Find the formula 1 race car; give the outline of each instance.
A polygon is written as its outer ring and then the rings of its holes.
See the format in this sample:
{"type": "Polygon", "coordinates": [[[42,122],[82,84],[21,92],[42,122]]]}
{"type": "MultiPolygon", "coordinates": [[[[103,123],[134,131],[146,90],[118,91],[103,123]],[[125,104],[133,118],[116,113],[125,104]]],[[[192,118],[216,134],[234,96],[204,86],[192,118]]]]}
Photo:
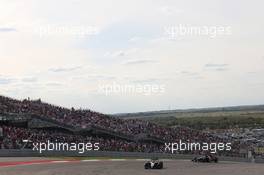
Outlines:
{"type": "Polygon", "coordinates": [[[200,162],[209,163],[213,162],[217,163],[218,162],[218,158],[216,156],[210,155],[204,155],[206,156],[196,157],[191,160],[194,162],[200,162]]]}
{"type": "Polygon", "coordinates": [[[145,163],[144,168],[147,169],[163,169],[163,162],[158,160],[159,159],[156,158],[152,159],[149,161],[145,163]]]}

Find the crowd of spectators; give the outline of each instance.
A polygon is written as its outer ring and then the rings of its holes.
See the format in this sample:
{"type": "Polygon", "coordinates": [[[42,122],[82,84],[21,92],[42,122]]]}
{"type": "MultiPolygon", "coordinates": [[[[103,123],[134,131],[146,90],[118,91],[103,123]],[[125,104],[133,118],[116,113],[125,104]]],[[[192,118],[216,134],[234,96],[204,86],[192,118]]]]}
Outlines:
{"type": "Polygon", "coordinates": [[[110,138],[106,138],[91,136],[85,136],[66,133],[57,131],[53,131],[34,129],[21,128],[10,126],[2,125],[1,127],[3,134],[2,139],[0,139],[0,149],[20,149],[27,148],[32,149],[33,147],[32,143],[47,143],[48,141],[54,143],[99,143],[100,151],[113,151],[134,152],[161,152],[162,150],[161,145],[155,144],[130,142],[125,140],[110,138]],[[23,142],[23,140],[30,140],[30,142],[23,142]]]}
{"type": "MultiPolygon", "coordinates": [[[[94,126],[114,132],[116,132],[132,136],[141,135],[145,135],[149,137],[153,137],[168,142],[179,142],[179,140],[190,142],[205,142],[209,143],[214,142],[214,143],[223,142],[221,143],[233,142],[232,140],[215,136],[211,134],[184,127],[170,128],[165,127],[146,121],[135,119],[129,119],[127,120],[113,117],[89,110],[78,109],[78,110],[73,108],[69,109],[45,103],[40,100],[34,100],[26,99],[21,101],[6,97],[0,95],[0,113],[32,114],[48,118],[56,121],[65,124],[75,127],[79,127],[84,129],[90,126],[94,126]]],[[[72,135],[67,135],[60,133],[49,133],[48,131],[38,130],[32,131],[28,129],[4,127],[5,133],[8,133],[1,144],[2,148],[21,148],[21,140],[17,138],[27,138],[31,137],[36,141],[43,139],[58,139],[56,140],[64,139],[64,141],[84,141],[88,139],[95,139],[99,140],[105,150],[129,151],[152,152],[160,152],[161,150],[160,146],[156,144],[150,144],[134,142],[130,142],[120,139],[111,139],[95,138],[72,135]]],[[[233,150],[228,154],[238,154],[240,146],[239,143],[233,143],[233,150]]]]}
{"type": "MultiPolygon", "coordinates": [[[[59,131],[55,131],[39,129],[33,129],[21,128],[10,126],[2,125],[0,127],[2,131],[3,136],[0,140],[0,149],[20,149],[27,148],[32,149],[33,147],[32,143],[24,143],[23,140],[29,140],[34,143],[45,143],[49,142],[58,143],[99,143],[100,151],[109,151],[130,152],[143,152],[148,153],[152,152],[159,153],[164,153],[164,148],[165,148],[164,144],[138,142],[122,140],[123,139],[106,138],[94,136],[86,136],[71,134],[59,131]]],[[[230,156],[239,156],[239,149],[241,145],[233,143],[233,150],[228,152],[219,152],[218,154],[230,156]]],[[[190,152],[198,154],[202,152],[198,151],[196,152],[190,152]]],[[[187,151],[185,152],[178,152],[181,153],[191,153],[187,151]]],[[[217,140],[220,142],[222,140],[217,140]]]]}
{"type": "Polygon", "coordinates": [[[134,119],[130,119],[126,120],[113,117],[96,112],[89,110],[84,110],[80,109],[76,110],[74,108],[70,109],[65,108],[45,103],[40,100],[34,100],[26,99],[22,101],[16,100],[6,97],[0,96],[0,112],[5,113],[28,114],[34,114],[61,122],[61,123],[76,127],[86,128],[90,126],[95,126],[104,129],[111,130],[111,131],[133,136],[141,134],[144,134],[151,137],[154,137],[168,141],[178,139],[180,134],[180,136],[189,138],[186,134],[196,135],[199,133],[192,133],[191,131],[187,131],[187,129],[181,130],[173,129],[160,126],[156,124],[141,120],[134,119]]]}

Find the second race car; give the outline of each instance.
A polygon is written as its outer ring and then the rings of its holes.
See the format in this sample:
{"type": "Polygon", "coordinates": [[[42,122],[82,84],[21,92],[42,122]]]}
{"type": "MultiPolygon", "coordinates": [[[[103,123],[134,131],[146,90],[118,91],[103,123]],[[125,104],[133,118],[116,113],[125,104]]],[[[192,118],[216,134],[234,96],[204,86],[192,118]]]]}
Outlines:
{"type": "Polygon", "coordinates": [[[191,160],[194,162],[203,162],[208,163],[213,162],[217,163],[218,162],[218,158],[216,156],[210,155],[204,155],[206,156],[196,157],[191,160]]]}

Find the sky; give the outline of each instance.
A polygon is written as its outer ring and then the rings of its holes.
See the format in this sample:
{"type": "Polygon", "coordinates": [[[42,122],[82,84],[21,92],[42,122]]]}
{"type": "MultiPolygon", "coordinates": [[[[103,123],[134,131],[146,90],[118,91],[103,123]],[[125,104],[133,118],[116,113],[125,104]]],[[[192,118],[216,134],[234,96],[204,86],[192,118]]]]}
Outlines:
{"type": "Polygon", "coordinates": [[[226,106],[264,104],[264,13],[263,9],[264,1],[260,0],[246,1],[214,0],[204,0],[200,1],[192,0],[181,1],[177,0],[135,0],[131,1],[115,0],[99,0],[95,1],[85,0],[29,0],[25,1],[17,0],[0,0],[0,94],[6,96],[19,99],[29,98],[36,99],[40,98],[46,102],[61,106],[95,110],[104,113],[117,113],[162,110],[226,106]]]}

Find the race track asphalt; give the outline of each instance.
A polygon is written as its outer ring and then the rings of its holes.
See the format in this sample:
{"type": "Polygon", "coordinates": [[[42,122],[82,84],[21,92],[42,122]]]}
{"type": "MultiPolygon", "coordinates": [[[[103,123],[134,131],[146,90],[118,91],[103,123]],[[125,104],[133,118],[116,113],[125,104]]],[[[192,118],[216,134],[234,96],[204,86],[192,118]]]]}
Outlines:
{"type": "Polygon", "coordinates": [[[118,160],[112,161],[108,160],[88,161],[83,161],[52,163],[35,164],[27,165],[6,166],[0,167],[0,175],[264,175],[264,164],[242,163],[229,162],[211,163],[194,163],[188,160],[178,160],[164,161],[164,170],[144,170],[144,161],[136,160],[118,160]]]}

